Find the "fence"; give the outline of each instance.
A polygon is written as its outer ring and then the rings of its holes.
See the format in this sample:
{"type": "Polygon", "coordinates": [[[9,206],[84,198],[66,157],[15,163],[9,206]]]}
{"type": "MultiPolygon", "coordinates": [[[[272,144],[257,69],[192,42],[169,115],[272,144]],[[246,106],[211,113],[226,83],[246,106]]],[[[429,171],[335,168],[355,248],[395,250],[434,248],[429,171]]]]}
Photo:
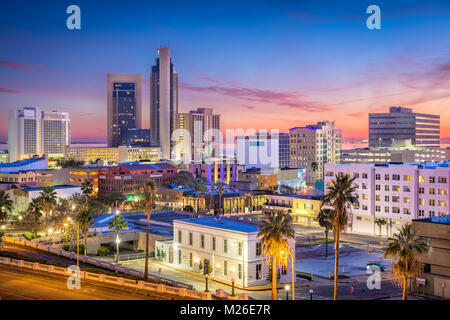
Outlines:
{"type": "MultiPolygon", "coordinates": [[[[192,290],[194,286],[158,276],[148,275],[151,280],[161,280],[173,285],[174,287],[137,280],[125,279],[121,277],[115,277],[82,271],[81,274],[81,279],[85,279],[116,284],[118,285],[174,294],[184,297],[196,298],[204,300],[211,300],[211,292],[199,292],[192,290]]],[[[54,273],[71,276],[72,272],[65,268],[28,262],[21,260],[0,257],[0,263],[8,264],[19,267],[23,267],[41,271],[54,273]]],[[[100,260],[87,256],[79,255],[80,262],[97,266],[116,272],[142,277],[144,276],[144,272],[139,270],[129,268],[105,261],[100,260]]],[[[76,259],[76,253],[71,252],[23,239],[16,238],[2,237],[2,241],[31,247],[72,259],[76,259]]],[[[246,295],[241,295],[241,300],[247,300],[246,295]]],[[[234,297],[228,296],[228,299],[235,299],[234,297]]]]}
{"type": "MultiPolygon", "coordinates": [[[[83,263],[92,265],[109,270],[115,272],[119,272],[130,275],[142,277],[144,276],[144,272],[138,270],[101,260],[79,254],[79,261],[83,263]]],[[[77,254],[73,252],[66,251],[61,249],[42,244],[36,242],[18,238],[3,237],[2,241],[31,247],[54,254],[74,260],[77,258],[77,254]]],[[[189,289],[193,289],[193,286],[188,284],[183,283],[166,278],[155,275],[149,274],[148,277],[151,280],[158,281],[160,280],[172,284],[173,286],[186,288],[189,289]]]]}
{"type": "MultiPolygon", "coordinates": [[[[211,292],[199,292],[176,287],[166,286],[162,284],[155,284],[142,281],[126,279],[121,277],[116,277],[112,276],[81,271],[80,274],[80,279],[90,280],[117,285],[120,286],[129,287],[151,291],[176,295],[183,297],[189,297],[204,300],[211,300],[212,296],[211,292]]],[[[17,267],[58,274],[69,276],[73,275],[73,272],[67,268],[62,268],[50,265],[46,265],[8,258],[0,257],[0,263],[17,267]]]]}

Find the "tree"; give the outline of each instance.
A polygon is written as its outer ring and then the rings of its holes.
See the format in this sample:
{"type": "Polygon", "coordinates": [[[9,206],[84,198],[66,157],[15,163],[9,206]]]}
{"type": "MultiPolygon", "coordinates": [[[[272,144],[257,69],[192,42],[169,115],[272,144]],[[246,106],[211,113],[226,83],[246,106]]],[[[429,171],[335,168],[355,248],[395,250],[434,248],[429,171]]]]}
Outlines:
{"type": "MultiPolygon", "coordinates": [[[[198,178],[194,180],[194,191],[200,194],[203,199],[207,190],[207,189],[203,180],[204,179],[198,178]]],[[[196,211],[198,214],[199,210],[199,197],[197,197],[197,206],[196,211]]]]}
{"type": "Polygon", "coordinates": [[[93,191],[93,185],[91,181],[89,180],[83,182],[81,187],[82,193],[83,194],[85,198],[85,202],[86,206],[88,205],[88,201],[90,196],[92,195],[93,191]]]}
{"type": "Polygon", "coordinates": [[[44,212],[45,217],[49,222],[50,215],[53,209],[57,203],[57,194],[54,188],[50,187],[44,187],[42,191],[39,196],[39,198],[41,202],[42,208],[43,213],[44,212]]]}
{"type": "Polygon", "coordinates": [[[178,171],[173,177],[173,183],[177,185],[180,185],[187,188],[191,188],[194,187],[194,183],[195,179],[194,180],[193,174],[187,171],[178,171]]]}
{"type": "Polygon", "coordinates": [[[271,265],[272,279],[272,299],[277,301],[277,266],[282,268],[287,267],[288,259],[289,255],[295,256],[289,245],[289,241],[295,239],[295,232],[292,226],[292,220],[291,216],[283,212],[272,212],[263,219],[258,234],[262,242],[262,250],[267,264],[271,265]]]}
{"type": "Polygon", "coordinates": [[[145,205],[146,223],[146,241],[145,258],[145,262],[144,279],[148,281],[148,270],[149,248],[149,234],[150,216],[153,209],[157,188],[155,183],[153,180],[149,180],[145,185],[144,194],[145,205]]]}
{"type": "Polygon", "coordinates": [[[0,190],[0,221],[2,222],[6,222],[8,217],[8,212],[9,214],[12,210],[13,208],[13,202],[9,197],[9,196],[4,190],[0,190]]]}
{"type": "Polygon", "coordinates": [[[335,241],[335,255],[334,278],[334,300],[338,300],[338,273],[339,251],[339,240],[340,232],[347,227],[349,219],[349,207],[352,206],[358,205],[359,203],[356,193],[356,188],[353,184],[354,178],[350,179],[348,175],[336,175],[335,180],[333,180],[328,188],[328,193],[323,196],[323,205],[327,205],[333,207],[332,221],[335,241]]]}
{"type": "Polygon", "coordinates": [[[91,212],[85,209],[85,210],[80,211],[77,217],[76,216],[76,221],[79,225],[80,230],[83,235],[84,243],[84,254],[86,257],[87,253],[87,240],[89,229],[89,227],[93,225],[94,223],[91,212]]]}
{"type": "Polygon", "coordinates": [[[333,225],[331,222],[333,214],[333,210],[331,209],[324,208],[322,207],[318,214],[318,221],[320,226],[325,229],[325,234],[326,254],[325,259],[329,258],[328,257],[328,232],[333,229],[333,225]]]}
{"type": "Polygon", "coordinates": [[[222,196],[224,191],[224,187],[222,183],[219,183],[217,187],[217,192],[219,196],[219,216],[222,212],[222,196]]]}
{"type": "Polygon", "coordinates": [[[429,248],[428,244],[421,238],[416,236],[412,229],[411,224],[406,224],[391,238],[389,238],[387,246],[384,250],[385,254],[384,255],[385,258],[392,258],[393,270],[394,274],[398,277],[399,281],[403,288],[403,294],[402,299],[407,301],[408,289],[408,280],[417,274],[420,274],[421,268],[420,262],[417,260],[417,256],[428,252],[429,248]]]}
{"type": "Polygon", "coordinates": [[[389,222],[389,220],[380,218],[376,218],[375,220],[375,224],[379,227],[379,234],[381,237],[382,227],[382,226],[388,224],[389,222]]]}
{"type": "Polygon", "coordinates": [[[116,256],[115,261],[117,264],[119,257],[119,232],[123,229],[128,229],[128,226],[126,221],[122,216],[118,214],[114,214],[108,224],[109,229],[114,231],[116,234],[116,256]]]}
{"type": "Polygon", "coordinates": [[[42,204],[39,198],[35,198],[30,201],[26,214],[24,218],[25,222],[31,226],[31,230],[35,238],[37,237],[37,232],[42,214],[42,204]]]}

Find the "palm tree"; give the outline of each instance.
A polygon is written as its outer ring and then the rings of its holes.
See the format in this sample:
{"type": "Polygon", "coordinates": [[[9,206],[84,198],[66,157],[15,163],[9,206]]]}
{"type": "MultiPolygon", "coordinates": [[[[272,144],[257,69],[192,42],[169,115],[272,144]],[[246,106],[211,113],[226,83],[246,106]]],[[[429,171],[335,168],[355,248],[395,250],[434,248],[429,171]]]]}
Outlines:
{"type": "Polygon", "coordinates": [[[222,208],[222,196],[224,191],[224,187],[222,183],[219,183],[217,187],[217,192],[219,196],[219,215],[221,214],[222,208]]]}
{"type": "Polygon", "coordinates": [[[325,234],[326,254],[325,259],[329,258],[328,257],[328,232],[333,229],[333,225],[331,222],[333,214],[333,210],[332,209],[324,208],[322,207],[318,214],[318,221],[320,226],[325,229],[325,234]]]}
{"type": "MultiPolygon", "coordinates": [[[[194,191],[200,193],[200,194],[203,199],[205,194],[207,190],[207,189],[203,180],[204,179],[198,178],[194,181],[194,191]]],[[[198,196],[197,198],[197,204],[196,208],[197,214],[199,211],[199,202],[200,198],[198,196]]]]}
{"type": "Polygon", "coordinates": [[[42,204],[39,198],[33,198],[29,204],[26,215],[24,218],[26,223],[30,224],[31,226],[31,230],[35,238],[36,236],[37,238],[37,231],[41,217],[42,217],[42,204]]]}
{"type": "Polygon", "coordinates": [[[12,211],[13,207],[13,202],[9,197],[9,196],[4,190],[0,190],[0,220],[1,222],[5,222],[7,221],[8,213],[10,213],[12,211]]]}
{"type": "Polygon", "coordinates": [[[146,241],[145,260],[145,264],[144,279],[148,281],[148,270],[149,248],[149,232],[150,216],[153,209],[154,201],[156,194],[157,188],[155,182],[152,180],[150,180],[146,183],[144,191],[145,208],[145,212],[147,220],[146,229],[146,241]]]}
{"type": "Polygon", "coordinates": [[[420,263],[417,259],[417,255],[428,253],[429,248],[428,244],[420,237],[416,237],[414,231],[413,233],[411,224],[405,224],[391,239],[390,237],[386,248],[384,248],[385,253],[384,256],[386,258],[390,257],[394,266],[393,269],[394,274],[398,277],[399,281],[402,281],[403,291],[402,299],[407,301],[408,289],[408,280],[415,275],[420,273],[421,269],[420,263]]]}
{"type": "Polygon", "coordinates": [[[272,211],[262,220],[262,224],[258,233],[258,237],[260,237],[263,245],[262,250],[267,264],[271,265],[272,277],[272,300],[277,300],[277,267],[281,267],[283,268],[287,267],[288,259],[289,255],[295,256],[289,244],[290,240],[295,239],[295,232],[292,226],[292,219],[290,215],[283,212],[276,212],[272,211]]]}
{"type": "Polygon", "coordinates": [[[87,253],[87,240],[89,229],[89,227],[93,225],[94,223],[91,212],[87,210],[81,210],[76,218],[76,221],[79,225],[80,230],[83,235],[84,243],[84,254],[86,257],[87,253]]]}
{"type": "Polygon", "coordinates": [[[350,179],[348,175],[336,175],[335,180],[331,182],[330,186],[328,188],[328,193],[323,196],[323,205],[327,205],[333,207],[332,221],[335,241],[335,255],[334,278],[334,300],[338,300],[338,273],[339,251],[339,237],[342,230],[346,228],[350,217],[349,210],[349,206],[354,206],[359,204],[359,203],[356,193],[356,188],[353,184],[354,178],[350,179]]]}
{"type": "Polygon", "coordinates": [[[376,218],[375,220],[375,224],[379,227],[379,234],[381,237],[382,227],[382,226],[388,224],[389,222],[389,220],[380,218],[376,218]]]}
{"type": "Polygon", "coordinates": [[[54,188],[48,187],[44,187],[42,191],[39,196],[40,202],[41,200],[42,209],[45,215],[45,218],[48,219],[50,215],[52,210],[56,204],[57,202],[57,194],[54,188]]]}
{"type": "Polygon", "coordinates": [[[114,214],[114,215],[111,219],[108,224],[109,229],[112,230],[116,233],[116,253],[115,262],[118,263],[119,259],[119,232],[123,229],[128,229],[128,226],[126,220],[119,214],[114,214]]]}
{"type": "Polygon", "coordinates": [[[83,194],[85,198],[85,203],[87,207],[89,196],[91,196],[93,192],[93,185],[91,181],[89,180],[85,181],[84,181],[81,186],[82,194],[83,194]]]}

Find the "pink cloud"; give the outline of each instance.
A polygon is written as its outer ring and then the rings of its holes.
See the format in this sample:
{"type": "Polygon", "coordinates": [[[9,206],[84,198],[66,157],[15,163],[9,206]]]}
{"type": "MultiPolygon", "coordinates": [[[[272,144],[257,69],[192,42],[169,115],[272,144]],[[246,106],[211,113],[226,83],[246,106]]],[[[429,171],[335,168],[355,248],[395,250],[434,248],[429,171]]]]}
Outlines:
{"type": "Polygon", "coordinates": [[[281,92],[268,89],[259,89],[230,85],[217,85],[202,87],[193,85],[186,83],[180,83],[179,88],[183,90],[208,94],[218,94],[238,99],[255,102],[260,102],[282,106],[286,106],[291,108],[303,110],[309,112],[321,112],[331,110],[331,108],[326,105],[304,99],[304,94],[297,92],[281,92]]]}
{"type": "Polygon", "coordinates": [[[247,105],[241,105],[242,108],[245,108],[249,110],[253,110],[257,108],[255,106],[247,105]]]}
{"type": "Polygon", "coordinates": [[[24,91],[12,89],[2,88],[0,88],[0,93],[16,94],[22,94],[23,92],[24,91]]]}

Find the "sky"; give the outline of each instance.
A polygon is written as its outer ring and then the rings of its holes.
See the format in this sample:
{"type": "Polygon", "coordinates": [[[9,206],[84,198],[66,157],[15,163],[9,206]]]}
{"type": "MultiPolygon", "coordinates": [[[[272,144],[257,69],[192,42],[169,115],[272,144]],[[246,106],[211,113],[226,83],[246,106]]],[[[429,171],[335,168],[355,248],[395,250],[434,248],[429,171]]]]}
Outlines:
{"type": "Polygon", "coordinates": [[[441,136],[450,142],[450,5],[448,1],[355,0],[323,1],[253,1],[249,0],[231,1],[135,1],[66,0],[50,1],[0,0],[0,140],[7,140],[7,119],[10,108],[29,106],[70,112],[73,141],[106,141],[106,73],[140,73],[143,77],[143,127],[149,128],[149,73],[160,46],[170,47],[173,62],[179,72],[179,113],[199,107],[211,107],[222,116],[222,129],[276,129],[286,132],[290,128],[326,120],[335,121],[335,128],[342,129],[344,139],[368,137],[368,112],[384,112],[391,106],[405,106],[419,112],[441,115],[441,136]],[[67,8],[72,3],[81,8],[81,30],[70,30],[66,28],[67,8]],[[377,4],[381,11],[381,29],[369,30],[366,25],[367,6],[377,4]]]}

